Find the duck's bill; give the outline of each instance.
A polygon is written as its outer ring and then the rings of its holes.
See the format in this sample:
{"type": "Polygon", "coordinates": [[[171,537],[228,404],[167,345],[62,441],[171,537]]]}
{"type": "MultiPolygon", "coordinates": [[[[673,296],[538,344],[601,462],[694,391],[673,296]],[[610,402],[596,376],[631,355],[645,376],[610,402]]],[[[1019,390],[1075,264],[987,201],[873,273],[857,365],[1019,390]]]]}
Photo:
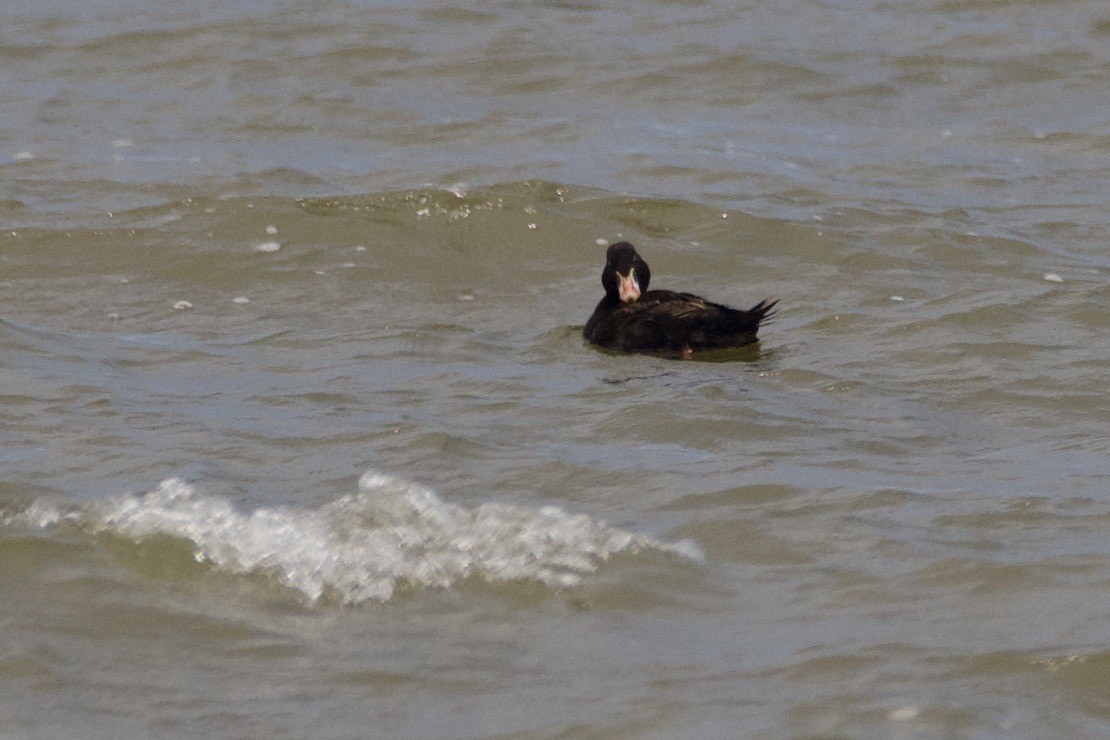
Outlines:
{"type": "Polygon", "coordinates": [[[633,268],[626,277],[618,273],[618,278],[619,282],[618,291],[620,301],[627,303],[636,301],[641,296],[640,287],[635,275],[635,271],[633,268]]]}

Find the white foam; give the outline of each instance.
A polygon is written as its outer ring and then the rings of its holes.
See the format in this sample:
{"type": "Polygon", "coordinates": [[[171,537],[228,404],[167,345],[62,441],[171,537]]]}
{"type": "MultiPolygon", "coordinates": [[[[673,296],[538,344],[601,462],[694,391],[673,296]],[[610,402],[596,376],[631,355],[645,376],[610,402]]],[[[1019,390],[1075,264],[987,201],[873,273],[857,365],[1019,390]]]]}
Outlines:
{"type": "Polygon", "coordinates": [[[269,253],[278,252],[281,248],[281,244],[276,241],[268,241],[260,243],[255,246],[255,250],[260,252],[269,253]]]}
{"type": "Polygon", "coordinates": [[[27,525],[45,527],[71,522],[95,532],[108,532],[138,541],[159,535],[185,539],[193,545],[195,558],[229,572],[266,574],[314,602],[326,596],[347,604],[390,599],[401,584],[445,589],[470,576],[492,581],[535,581],[554,588],[576,586],[613,554],[651,549],[698,560],[703,556],[693,542],[666,543],[609,526],[585,515],[569,514],[554,506],[537,508],[489,503],[470,508],[445,502],[432,489],[372,471],[361,476],[358,491],[315,509],[280,507],[241,511],[222,499],[204,494],[180,479],[168,479],[147,494],[128,494],[66,510],[38,501],[17,516],[27,525]]]}
{"type": "Polygon", "coordinates": [[[907,706],[894,709],[888,712],[887,716],[890,721],[897,722],[902,722],[916,719],[920,713],[919,707],[907,706]]]}

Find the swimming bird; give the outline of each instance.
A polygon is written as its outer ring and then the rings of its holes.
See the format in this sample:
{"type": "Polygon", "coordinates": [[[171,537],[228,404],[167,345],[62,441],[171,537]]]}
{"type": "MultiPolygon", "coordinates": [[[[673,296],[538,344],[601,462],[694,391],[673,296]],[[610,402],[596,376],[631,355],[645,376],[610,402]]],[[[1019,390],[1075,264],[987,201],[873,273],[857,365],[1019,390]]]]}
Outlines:
{"type": "Polygon", "coordinates": [[[773,313],[778,300],[765,300],[746,311],[710,302],[696,295],[665,290],[648,290],[651,274],[647,264],[629,242],[617,242],[608,247],[602,278],[605,294],[583,329],[585,339],[599,346],[631,352],[674,352],[688,358],[694,351],[738,347],[756,342],[759,325],[773,313]]]}

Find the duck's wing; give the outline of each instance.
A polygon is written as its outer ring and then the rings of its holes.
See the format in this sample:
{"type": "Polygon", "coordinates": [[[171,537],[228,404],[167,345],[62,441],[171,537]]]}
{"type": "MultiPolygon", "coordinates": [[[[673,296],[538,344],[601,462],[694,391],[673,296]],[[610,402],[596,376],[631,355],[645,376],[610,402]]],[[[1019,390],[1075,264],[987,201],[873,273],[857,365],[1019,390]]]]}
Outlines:
{"type": "Polygon", "coordinates": [[[640,312],[648,315],[665,313],[674,317],[688,317],[695,316],[702,312],[718,309],[727,309],[727,307],[713,303],[693,294],[662,290],[654,290],[648,292],[632,305],[640,312]]]}
{"type": "Polygon", "coordinates": [[[772,313],[775,301],[763,301],[747,312],[709,301],[694,294],[655,290],[646,293],[634,302],[610,306],[603,302],[588,323],[585,332],[586,338],[597,344],[629,351],[684,351],[739,346],[754,342],[761,322],[772,313]]]}
{"type": "Polygon", "coordinates": [[[627,319],[627,329],[641,341],[648,341],[660,349],[683,350],[741,346],[755,341],[761,322],[771,314],[777,301],[763,301],[749,310],[742,310],[709,301],[694,294],[665,291],[651,291],[634,304],[629,305],[631,310],[627,319]]]}
{"type": "Polygon", "coordinates": [[[696,333],[700,336],[705,333],[701,329],[714,317],[730,309],[712,303],[692,294],[657,290],[647,292],[637,301],[620,305],[605,321],[612,346],[631,351],[682,351],[688,347],[692,336],[696,333]]]}

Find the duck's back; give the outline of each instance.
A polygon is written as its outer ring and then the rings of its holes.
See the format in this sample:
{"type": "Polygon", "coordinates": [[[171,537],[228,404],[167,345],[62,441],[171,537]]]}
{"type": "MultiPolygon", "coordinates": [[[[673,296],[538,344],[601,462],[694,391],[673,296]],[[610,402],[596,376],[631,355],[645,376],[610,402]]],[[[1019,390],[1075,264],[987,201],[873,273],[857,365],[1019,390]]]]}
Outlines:
{"type": "Polygon", "coordinates": [[[765,301],[746,311],[710,302],[695,295],[663,290],[646,291],[637,301],[626,303],[602,300],[585,327],[585,338],[596,344],[626,351],[671,351],[680,352],[743,346],[755,342],[761,321],[768,315],[774,304],[765,301]]]}

